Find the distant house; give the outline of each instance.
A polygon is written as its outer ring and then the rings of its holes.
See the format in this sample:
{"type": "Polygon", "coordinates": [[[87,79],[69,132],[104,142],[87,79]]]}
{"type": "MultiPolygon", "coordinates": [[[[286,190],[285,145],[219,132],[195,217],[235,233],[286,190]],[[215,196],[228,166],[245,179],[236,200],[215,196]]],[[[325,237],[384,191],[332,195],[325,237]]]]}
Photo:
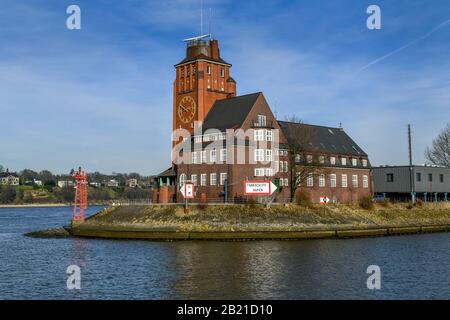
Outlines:
{"type": "Polygon", "coordinates": [[[37,180],[35,179],[34,178],[33,183],[38,186],[43,186],[43,182],[41,180],[37,180]]]}
{"type": "Polygon", "coordinates": [[[89,185],[93,187],[97,187],[95,188],[101,187],[101,183],[99,182],[90,182],[89,185]]]}
{"type": "Polygon", "coordinates": [[[130,188],[134,188],[138,186],[138,182],[137,179],[130,179],[126,181],[126,185],[130,188]]]}
{"type": "Polygon", "coordinates": [[[107,187],[119,187],[119,182],[117,180],[113,179],[110,180],[105,182],[104,181],[104,185],[107,187]]]}
{"type": "Polygon", "coordinates": [[[72,187],[74,186],[74,182],[71,180],[60,180],[57,182],[57,186],[61,188],[66,187],[72,187]]]}
{"type": "Polygon", "coordinates": [[[1,185],[5,185],[18,186],[19,184],[19,177],[16,173],[10,172],[7,168],[6,172],[4,172],[0,173],[1,185]]]}

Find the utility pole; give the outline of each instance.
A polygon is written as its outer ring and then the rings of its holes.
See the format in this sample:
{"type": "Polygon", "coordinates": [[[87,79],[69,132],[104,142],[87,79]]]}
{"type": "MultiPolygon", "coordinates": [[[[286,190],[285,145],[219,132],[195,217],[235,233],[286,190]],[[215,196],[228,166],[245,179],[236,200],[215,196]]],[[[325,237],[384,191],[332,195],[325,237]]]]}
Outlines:
{"type": "Polygon", "coordinates": [[[414,174],[414,170],[412,156],[412,143],[411,130],[411,126],[412,125],[408,124],[408,144],[409,156],[410,176],[411,197],[412,204],[413,203],[415,203],[415,191],[414,174]]]}

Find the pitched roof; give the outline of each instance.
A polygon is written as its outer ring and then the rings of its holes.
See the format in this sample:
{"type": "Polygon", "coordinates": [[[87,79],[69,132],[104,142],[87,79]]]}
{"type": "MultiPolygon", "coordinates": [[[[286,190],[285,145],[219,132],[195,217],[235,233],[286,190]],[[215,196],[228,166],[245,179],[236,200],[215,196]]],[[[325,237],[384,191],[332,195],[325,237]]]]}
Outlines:
{"type": "Polygon", "coordinates": [[[157,175],[156,178],[165,177],[171,177],[176,176],[176,173],[174,169],[172,168],[174,167],[171,167],[157,175]]]}
{"type": "Polygon", "coordinates": [[[7,172],[0,172],[0,177],[7,177],[12,176],[17,178],[19,177],[17,173],[13,172],[5,171],[7,172]]]}
{"type": "Polygon", "coordinates": [[[309,144],[310,148],[306,147],[306,151],[353,155],[356,156],[367,156],[367,154],[348,136],[343,129],[339,128],[328,127],[297,123],[282,121],[278,121],[279,124],[285,136],[288,141],[293,141],[295,135],[304,134],[308,136],[309,144]]]}
{"type": "Polygon", "coordinates": [[[216,101],[204,120],[203,127],[203,131],[210,129],[217,129],[224,132],[227,129],[237,128],[241,126],[254,105],[259,96],[263,93],[258,92],[254,93],[216,101]]]}

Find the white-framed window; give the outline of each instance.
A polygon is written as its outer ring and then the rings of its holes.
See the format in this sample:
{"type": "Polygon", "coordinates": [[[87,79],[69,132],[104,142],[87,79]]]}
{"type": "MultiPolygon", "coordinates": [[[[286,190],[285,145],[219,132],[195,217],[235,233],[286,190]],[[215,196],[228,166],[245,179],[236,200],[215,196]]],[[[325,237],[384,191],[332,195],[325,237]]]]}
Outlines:
{"type": "Polygon", "coordinates": [[[319,160],[320,164],[324,164],[325,162],[325,157],[323,156],[319,156],[319,160]]]}
{"type": "Polygon", "coordinates": [[[285,179],[281,178],[279,180],[279,186],[284,186],[284,180],[285,179]]]}
{"type": "Polygon", "coordinates": [[[346,166],[347,164],[347,158],[343,157],[341,159],[341,165],[346,166]]]}
{"type": "Polygon", "coordinates": [[[191,180],[195,187],[196,185],[197,187],[197,176],[196,174],[192,174],[191,176],[191,180]]]}
{"type": "Polygon", "coordinates": [[[202,136],[200,135],[194,137],[194,142],[197,143],[201,143],[202,141],[202,136]]]}
{"type": "Polygon", "coordinates": [[[207,89],[211,89],[210,79],[207,79],[207,89]]]}
{"type": "Polygon", "coordinates": [[[180,186],[183,186],[186,182],[186,173],[185,175],[184,173],[180,175],[179,180],[180,186]]]}
{"type": "Polygon", "coordinates": [[[273,151],[270,149],[266,149],[266,161],[273,161],[273,151]]]}
{"type": "Polygon", "coordinates": [[[206,186],[207,184],[207,174],[201,174],[201,180],[200,182],[201,186],[206,186]]]}
{"type": "Polygon", "coordinates": [[[263,177],[265,173],[264,168],[255,168],[254,173],[255,177],[263,177]]]}
{"type": "Polygon", "coordinates": [[[369,186],[369,182],[368,177],[367,175],[363,175],[363,188],[366,188],[366,190],[369,186]]]}
{"type": "Polygon", "coordinates": [[[358,188],[358,175],[352,175],[352,184],[353,188],[358,188]]]}
{"type": "Polygon", "coordinates": [[[211,173],[210,176],[210,184],[211,186],[215,186],[217,183],[217,174],[215,173],[211,173]]]}
{"type": "Polygon", "coordinates": [[[341,184],[343,188],[347,188],[348,186],[348,181],[347,174],[343,174],[341,178],[342,178],[341,183],[341,184]]]}
{"type": "Polygon", "coordinates": [[[260,126],[266,126],[266,116],[264,115],[258,115],[257,118],[257,124],[260,126]]]}
{"type": "Polygon", "coordinates": [[[227,173],[220,173],[220,185],[224,185],[227,178],[227,173]]]}
{"type": "Polygon", "coordinates": [[[224,83],[222,80],[221,85],[221,91],[224,91],[224,83]]]}
{"type": "Polygon", "coordinates": [[[266,130],[266,141],[273,141],[273,134],[272,130],[266,130]]]}
{"type": "Polygon", "coordinates": [[[330,174],[330,184],[331,188],[336,188],[337,183],[337,179],[336,174],[330,174]]]}
{"type": "Polygon", "coordinates": [[[217,159],[216,156],[216,149],[214,148],[210,150],[210,161],[211,163],[215,163],[217,159]]]}
{"type": "Polygon", "coordinates": [[[352,166],[357,166],[358,161],[357,160],[356,158],[352,158],[352,166]]]}
{"type": "Polygon", "coordinates": [[[206,151],[201,151],[201,163],[207,163],[207,160],[206,151]]]}
{"type": "Polygon", "coordinates": [[[264,161],[264,149],[255,149],[254,154],[255,152],[255,161],[264,161]]]}
{"type": "Polygon", "coordinates": [[[285,187],[289,186],[289,183],[288,178],[284,178],[284,186],[287,186],[285,187]]]}
{"type": "Polygon", "coordinates": [[[268,178],[269,177],[273,176],[273,172],[272,168],[266,168],[265,170],[265,174],[268,178]]]}
{"type": "Polygon", "coordinates": [[[314,174],[309,174],[307,178],[307,187],[312,187],[314,186],[313,175],[314,174]]]}
{"type": "Polygon", "coordinates": [[[319,187],[323,187],[321,188],[325,187],[325,176],[324,174],[320,174],[319,177],[319,187]]]}
{"type": "Polygon", "coordinates": [[[220,75],[221,77],[225,77],[225,69],[223,68],[221,68],[220,75]]]}
{"type": "Polygon", "coordinates": [[[221,149],[220,152],[220,161],[222,162],[226,162],[227,160],[227,149],[221,149]]]}
{"type": "Polygon", "coordinates": [[[363,167],[367,167],[368,164],[367,159],[363,159],[362,162],[363,167]]]}
{"type": "Polygon", "coordinates": [[[284,172],[288,172],[288,162],[286,161],[284,161],[284,172]]]}
{"type": "Polygon", "coordinates": [[[191,162],[192,164],[196,164],[197,162],[197,152],[192,152],[191,155],[191,162]]]}
{"type": "Polygon", "coordinates": [[[296,154],[295,157],[295,161],[296,163],[300,163],[302,158],[300,154],[296,154]]]}
{"type": "Polygon", "coordinates": [[[209,64],[206,68],[206,72],[209,76],[211,73],[211,67],[209,64]]]}
{"type": "Polygon", "coordinates": [[[307,155],[307,161],[308,163],[312,163],[313,159],[313,156],[311,155],[307,155]]]}
{"type": "Polygon", "coordinates": [[[336,158],[334,157],[330,157],[330,163],[331,165],[335,165],[336,163],[336,158]]]}
{"type": "Polygon", "coordinates": [[[256,130],[254,130],[254,140],[257,141],[263,141],[264,139],[264,130],[260,129],[256,130]]]}

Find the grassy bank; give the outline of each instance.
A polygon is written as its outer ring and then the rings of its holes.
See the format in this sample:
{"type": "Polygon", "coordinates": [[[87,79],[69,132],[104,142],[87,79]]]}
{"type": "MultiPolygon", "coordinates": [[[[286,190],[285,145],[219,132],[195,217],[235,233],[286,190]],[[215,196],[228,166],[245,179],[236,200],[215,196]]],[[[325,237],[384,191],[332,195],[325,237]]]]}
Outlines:
{"type": "Polygon", "coordinates": [[[450,203],[426,204],[419,206],[412,206],[408,204],[386,204],[376,204],[374,208],[367,210],[358,206],[342,205],[333,205],[325,206],[315,205],[304,207],[293,205],[278,205],[268,208],[256,205],[251,206],[237,205],[198,207],[191,207],[188,215],[184,214],[183,206],[129,206],[108,208],[100,212],[83,223],[78,228],[93,229],[169,232],[201,232],[276,231],[289,232],[315,230],[315,231],[377,228],[384,227],[393,228],[397,227],[416,226],[450,225],[450,203]]]}

